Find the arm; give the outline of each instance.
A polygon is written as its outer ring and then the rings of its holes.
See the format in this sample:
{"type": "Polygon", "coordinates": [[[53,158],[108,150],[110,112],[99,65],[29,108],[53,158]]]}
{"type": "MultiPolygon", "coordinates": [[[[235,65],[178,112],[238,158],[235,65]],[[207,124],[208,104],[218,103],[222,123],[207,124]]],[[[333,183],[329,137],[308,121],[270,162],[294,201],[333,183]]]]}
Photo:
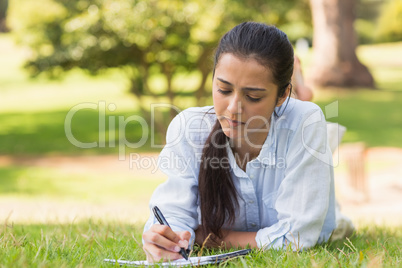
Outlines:
{"type": "Polygon", "coordinates": [[[204,245],[204,241],[206,247],[217,248],[221,247],[228,248],[244,248],[249,247],[254,248],[258,248],[255,238],[256,236],[256,232],[243,232],[228,230],[222,230],[223,235],[223,239],[215,239],[215,242],[211,239],[205,240],[208,238],[203,236],[201,229],[200,228],[196,230],[196,237],[195,242],[200,245],[204,245]]]}
{"type": "Polygon", "coordinates": [[[194,229],[198,228],[198,215],[197,211],[198,191],[198,171],[196,150],[194,146],[188,142],[185,131],[188,127],[188,121],[183,112],[175,117],[169,126],[166,139],[167,143],[160,155],[158,161],[158,166],[168,177],[167,181],[157,187],[152,196],[150,202],[150,208],[156,205],[160,208],[172,229],[164,227],[160,230],[158,222],[154,217],[152,213],[144,228],[143,242],[145,251],[148,251],[147,256],[153,256],[154,260],[165,259],[175,259],[181,256],[174,251],[180,240],[186,240],[187,246],[192,243],[195,237],[194,229]]]}
{"type": "MultiPolygon", "coordinates": [[[[334,191],[333,178],[332,155],[327,143],[326,134],[326,122],[321,110],[315,104],[305,103],[301,105],[315,106],[299,116],[297,127],[291,132],[284,157],[286,162],[285,164],[284,177],[281,181],[275,198],[272,199],[272,207],[276,210],[278,222],[257,232],[256,241],[260,248],[282,248],[291,243],[294,250],[312,247],[316,244],[327,240],[335,226],[334,211],[334,191]]],[[[295,113],[300,113],[302,109],[298,109],[295,113]]]]}

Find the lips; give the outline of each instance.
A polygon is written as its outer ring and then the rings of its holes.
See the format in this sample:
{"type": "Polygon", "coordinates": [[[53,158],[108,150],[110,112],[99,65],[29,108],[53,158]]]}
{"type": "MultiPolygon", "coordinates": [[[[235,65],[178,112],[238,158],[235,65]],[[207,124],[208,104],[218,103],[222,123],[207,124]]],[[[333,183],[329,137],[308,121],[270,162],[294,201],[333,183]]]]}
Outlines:
{"type": "Polygon", "coordinates": [[[240,121],[230,119],[226,117],[224,117],[227,121],[231,127],[237,127],[237,126],[245,124],[246,123],[244,123],[240,121]]]}

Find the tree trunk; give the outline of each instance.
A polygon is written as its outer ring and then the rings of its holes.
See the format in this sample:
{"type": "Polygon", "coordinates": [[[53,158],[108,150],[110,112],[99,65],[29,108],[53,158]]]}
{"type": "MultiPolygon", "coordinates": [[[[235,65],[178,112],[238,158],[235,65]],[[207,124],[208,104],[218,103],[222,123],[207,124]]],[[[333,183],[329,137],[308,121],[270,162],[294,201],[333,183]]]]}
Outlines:
{"type": "Polygon", "coordinates": [[[332,86],[339,87],[374,87],[374,80],[368,69],[358,59],[355,52],[357,44],[357,39],[353,25],[355,17],[355,0],[310,0],[312,12],[314,32],[313,41],[314,54],[313,65],[309,79],[314,85],[324,87],[332,86]]]}
{"type": "Polygon", "coordinates": [[[7,26],[6,25],[6,17],[8,6],[8,0],[0,0],[0,32],[7,32],[8,30],[7,26]]]}
{"type": "Polygon", "coordinates": [[[205,98],[206,92],[205,87],[208,76],[210,72],[210,70],[207,71],[201,70],[201,76],[202,76],[200,85],[198,89],[196,90],[197,106],[204,106],[205,104],[205,98]]]}
{"type": "Polygon", "coordinates": [[[196,89],[197,106],[201,106],[205,105],[206,94],[206,90],[205,87],[209,73],[211,72],[212,65],[211,61],[214,47],[215,46],[211,47],[207,46],[209,47],[204,47],[204,51],[201,54],[197,62],[197,67],[201,73],[201,82],[197,90],[196,89]]]}

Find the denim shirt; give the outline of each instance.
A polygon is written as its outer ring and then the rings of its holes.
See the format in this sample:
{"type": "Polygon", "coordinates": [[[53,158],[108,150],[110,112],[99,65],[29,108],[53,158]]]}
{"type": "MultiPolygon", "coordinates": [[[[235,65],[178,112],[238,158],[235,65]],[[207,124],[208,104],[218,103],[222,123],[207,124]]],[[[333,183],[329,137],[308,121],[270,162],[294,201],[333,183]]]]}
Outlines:
{"type": "MultiPolygon", "coordinates": [[[[228,154],[232,179],[237,191],[239,204],[235,217],[235,221],[232,225],[225,224],[222,228],[237,231],[257,232],[255,239],[259,248],[283,248],[290,244],[294,250],[298,250],[311,247],[319,243],[326,242],[335,228],[335,205],[332,154],[327,142],[326,123],[323,113],[317,105],[289,98],[281,107],[277,107],[272,117],[268,135],[257,157],[247,162],[245,172],[237,165],[232,151],[227,144],[226,148],[228,154]]],[[[195,236],[195,231],[201,223],[198,192],[198,177],[203,146],[217,119],[212,106],[190,108],[185,110],[175,117],[169,126],[166,138],[167,142],[158,159],[158,166],[168,177],[167,181],[157,187],[150,200],[150,208],[156,205],[161,209],[173,230],[178,231],[188,230],[191,234],[193,243],[195,236]]],[[[143,230],[145,231],[157,222],[152,213],[143,230]]]]}

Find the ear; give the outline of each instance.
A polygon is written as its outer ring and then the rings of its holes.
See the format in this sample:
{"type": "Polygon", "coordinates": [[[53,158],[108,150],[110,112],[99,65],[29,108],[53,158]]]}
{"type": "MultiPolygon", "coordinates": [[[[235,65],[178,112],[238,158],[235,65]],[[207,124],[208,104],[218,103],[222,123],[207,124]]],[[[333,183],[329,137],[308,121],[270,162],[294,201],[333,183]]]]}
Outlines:
{"type": "Polygon", "coordinates": [[[285,101],[289,95],[290,91],[292,87],[292,85],[290,82],[289,85],[286,89],[284,95],[282,97],[278,98],[278,103],[277,101],[276,107],[278,107],[282,105],[285,101]]]}

